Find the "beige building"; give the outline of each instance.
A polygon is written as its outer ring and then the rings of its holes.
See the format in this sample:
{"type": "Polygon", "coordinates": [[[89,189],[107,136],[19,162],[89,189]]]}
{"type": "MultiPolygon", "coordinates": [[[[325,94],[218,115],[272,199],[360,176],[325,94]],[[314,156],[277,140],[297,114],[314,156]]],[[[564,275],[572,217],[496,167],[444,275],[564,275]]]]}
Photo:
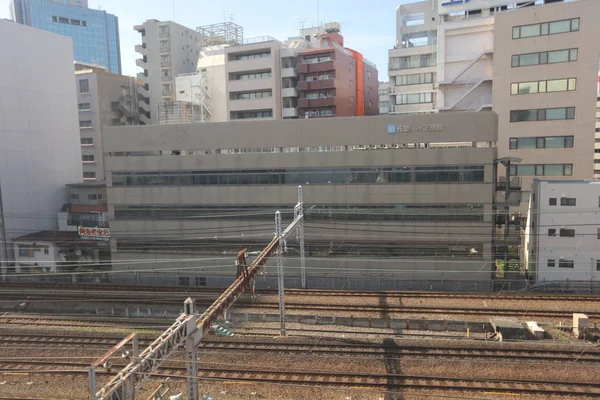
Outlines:
{"type": "MultiPolygon", "coordinates": [[[[105,159],[114,269],[169,268],[173,271],[159,278],[164,281],[216,285],[230,282],[235,271],[232,261],[240,247],[259,252],[272,237],[274,212],[282,210],[284,223],[291,222],[298,185],[303,186],[305,203],[308,280],[310,287],[490,289],[492,283],[493,175],[493,162],[497,157],[496,115],[490,112],[465,114],[454,113],[352,118],[302,119],[291,121],[259,121],[109,128],[104,133],[105,159]]],[[[297,243],[290,239],[286,273],[292,286],[298,283],[297,243]]],[[[129,278],[150,283],[159,276],[155,272],[129,278]]],[[[274,285],[270,272],[258,285],[274,285]]]]}
{"type": "Polygon", "coordinates": [[[285,46],[273,37],[266,36],[264,37],[247,39],[243,45],[227,47],[225,51],[227,87],[227,110],[228,120],[249,119],[282,119],[281,86],[281,71],[280,50],[285,46]]]}
{"type": "Polygon", "coordinates": [[[83,176],[83,181],[104,181],[104,173],[102,139],[101,131],[104,126],[127,125],[138,125],[139,117],[136,95],[136,89],[137,85],[134,78],[108,72],[103,68],[80,63],[75,63],[75,74],[77,85],[77,95],[80,138],[82,158],[83,176]]]}
{"type": "Polygon", "coordinates": [[[597,98],[596,109],[596,118],[595,131],[594,162],[594,179],[600,179],[600,91],[599,89],[597,98]]]}

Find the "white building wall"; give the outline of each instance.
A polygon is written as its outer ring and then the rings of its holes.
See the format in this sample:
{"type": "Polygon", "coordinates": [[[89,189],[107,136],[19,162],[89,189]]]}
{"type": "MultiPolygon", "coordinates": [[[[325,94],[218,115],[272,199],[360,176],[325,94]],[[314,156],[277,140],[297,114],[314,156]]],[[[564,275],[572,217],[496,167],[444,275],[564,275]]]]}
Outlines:
{"type": "Polygon", "coordinates": [[[3,53],[0,59],[0,179],[6,240],[22,235],[42,230],[55,230],[57,226],[56,212],[64,204],[66,197],[65,185],[82,180],[82,169],[72,44],[69,38],[0,19],[0,47],[3,53]]]}
{"type": "Polygon", "coordinates": [[[528,223],[532,234],[529,238],[529,270],[537,270],[537,281],[572,280],[600,280],[600,214],[596,211],[600,211],[600,181],[535,181],[532,186],[532,210],[528,223]],[[560,229],[575,229],[575,237],[560,237],[560,229]],[[576,198],[576,206],[561,205],[561,198],[576,198]],[[563,268],[559,266],[561,260],[574,261],[574,268],[563,268]],[[549,198],[556,199],[556,206],[549,206],[549,198]],[[548,229],[555,229],[556,233],[553,237],[549,235],[548,229]],[[554,260],[554,267],[549,266],[548,260],[554,260]]]}
{"type": "Polygon", "coordinates": [[[23,268],[31,267],[40,268],[47,272],[57,272],[57,265],[60,261],[58,249],[52,242],[19,242],[14,243],[15,265],[15,271],[18,273],[24,272],[23,268]],[[20,255],[19,249],[23,249],[27,254],[20,255]]]}

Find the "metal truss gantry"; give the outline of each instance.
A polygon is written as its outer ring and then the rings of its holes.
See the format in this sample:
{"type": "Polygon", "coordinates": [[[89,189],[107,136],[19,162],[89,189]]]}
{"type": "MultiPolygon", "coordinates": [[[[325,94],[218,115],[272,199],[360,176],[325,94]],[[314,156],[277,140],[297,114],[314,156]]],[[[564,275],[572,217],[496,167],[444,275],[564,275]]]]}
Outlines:
{"type": "Polygon", "coordinates": [[[285,320],[282,253],[286,246],[286,238],[296,230],[300,241],[301,269],[303,288],[305,283],[305,266],[304,257],[302,188],[298,186],[298,203],[294,209],[295,218],[282,232],[280,212],[276,212],[276,233],[273,239],[252,262],[250,266],[246,266],[244,250],[235,258],[238,271],[236,279],[202,315],[196,315],[195,301],[189,297],[184,303],[184,311],[171,326],[138,355],[136,343],[134,347],[132,361],[125,367],[99,391],[95,392],[95,367],[106,361],[116,351],[124,346],[127,341],[138,339],[133,335],[129,336],[93,364],[90,368],[90,400],[134,400],[136,392],[158,369],[166,361],[173,355],[178,348],[185,346],[187,374],[187,400],[199,400],[198,387],[198,371],[197,348],[213,324],[222,317],[254,280],[260,269],[273,254],[277,252],[277,257],[280,303],[281,334],[285,336],[285,320]]]}

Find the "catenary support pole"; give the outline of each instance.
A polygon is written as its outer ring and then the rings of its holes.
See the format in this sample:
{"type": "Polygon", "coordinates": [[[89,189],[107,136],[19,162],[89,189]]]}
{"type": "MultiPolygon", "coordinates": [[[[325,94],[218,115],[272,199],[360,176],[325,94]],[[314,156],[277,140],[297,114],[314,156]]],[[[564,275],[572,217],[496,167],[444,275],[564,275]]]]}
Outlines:
{"type": "Polygon", "coordinates": [[[91,365],[88,369],[88,376],[89,386],[90,396],[90,400],[97,400],[96,393],[96,384],[95,367],[91,365]]]}
{"type": "MultiPolygon", "coordinates": [[[[196,346],[196,335],[197,327],[194,319],[192,323],[188,324],[188,328],[186,331],[187,335],[185,340],[186,350],[187,388],[187,400],[199,400],[198,383],[198,364],[196,346]]],[[[195,301],[189,298],[184,303],[184,311],[186,315],[193,315],[196,313],[195,308],[195,301]]]]}
{"type": "Polygon", "coordinates": [[[280,322],[281,336],[286,336],[285,321],[285,308],[284,291],[283,258],[282,252],[283,254],[284,239],[282,235],[281,220],[281,214],[278,210],[275,215],[276,236],[279,241],[279,245],[276,250],[277,272],[278,283],[279,305],[280,322]]]}
{"type": "Polygon", "coordinates": [[[304,230],[303,205],[303,201],[302,186],[298,186],[298,203],[295,208],[295,218],[298,216],[303,216],[298,225],[297,236],[299,241],[300,253],[301,280],[301,287],[306,290],[306,268],[305,259],[304,236],[304,230]]]}

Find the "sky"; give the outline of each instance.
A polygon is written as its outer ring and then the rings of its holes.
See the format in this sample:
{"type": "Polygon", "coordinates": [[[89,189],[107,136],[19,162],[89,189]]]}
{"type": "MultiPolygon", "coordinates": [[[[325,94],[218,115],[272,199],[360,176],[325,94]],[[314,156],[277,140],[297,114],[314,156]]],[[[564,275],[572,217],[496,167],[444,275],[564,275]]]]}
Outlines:
{"type": "MultiPolygon", "coordinates": [[[[345,46],[361,52],[369,60],[377,65],[380,81],[387,81],[387,51],[395,44],[395,10],[399,4],[410,0],[299,0],[171,0],[89,0],[90,8],[106,10],[119,18],[120,37],[121,41],[122,73],[128,75],[135,75],[142,70],[135,65],[135,61],[139,56],[134,49],[135,45],[141,43],[141,35],[133,30],[133,26],[142,23],[147,19],[172,20],[180,24],[194,29],[198,26],[221,22],[225,19],[232,20],[243,27],[245,38],[267,35],[283,40],[291,36],[297,36],[303,20],[305,27],[316,26],[319,20],[323,22],[338,21],[341,25],[341,32],[345,39],[345,46]]],[[[0,18],[9,18],[8,8],[11,0],[0,0],[0,18]]]]}

